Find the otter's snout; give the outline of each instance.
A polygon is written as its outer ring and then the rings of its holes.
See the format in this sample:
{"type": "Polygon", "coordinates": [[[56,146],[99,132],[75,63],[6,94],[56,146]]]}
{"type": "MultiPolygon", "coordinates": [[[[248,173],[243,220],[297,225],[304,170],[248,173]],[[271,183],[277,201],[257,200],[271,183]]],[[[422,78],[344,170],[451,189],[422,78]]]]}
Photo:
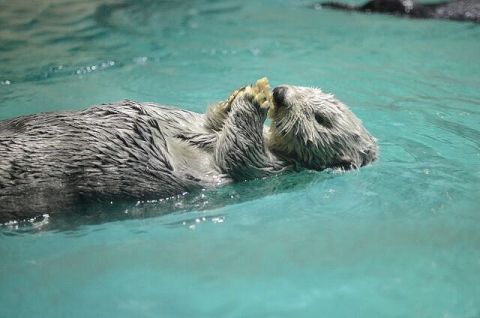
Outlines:
{"type": "Polygon", "coordinates": [[[281,107],[285,105],[286,98],[286,94],[288,89],[288,87],[284,86],[279,86],[273,89],[273,98],[274,102],[277,107],[281,107]]]}

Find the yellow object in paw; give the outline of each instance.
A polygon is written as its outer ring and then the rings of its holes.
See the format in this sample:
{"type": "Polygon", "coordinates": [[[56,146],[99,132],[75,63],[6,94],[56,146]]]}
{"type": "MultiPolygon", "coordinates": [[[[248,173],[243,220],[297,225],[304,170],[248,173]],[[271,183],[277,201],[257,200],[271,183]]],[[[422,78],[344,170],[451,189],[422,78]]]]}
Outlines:
{"type": "Polygon", "coordinates": [[[261,108],[266,109],[268,109],[272,103],[272,92],[268,82],[268,80],[265,76],[257,81],[253,89],[255,93],[255,101],[259,104],[261,108]]]}
{"type": "Polygon", "coordinates": [[[251,86],[246,87],[244,91],[245,94],[249,95],[253,98],[253,102],[255,102],[260,108],[265,109],[269,109],[272,103],[272,93],[267,79],[268,78],[264,77],[258,80],[257,80],[255,84],[251,86]]]}

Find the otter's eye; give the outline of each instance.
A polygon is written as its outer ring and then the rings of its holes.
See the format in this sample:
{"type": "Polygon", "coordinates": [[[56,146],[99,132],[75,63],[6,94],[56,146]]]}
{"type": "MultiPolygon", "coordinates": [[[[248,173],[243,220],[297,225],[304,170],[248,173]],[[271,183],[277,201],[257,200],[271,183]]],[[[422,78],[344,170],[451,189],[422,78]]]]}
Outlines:
{"type": "Polygon", "coordinates": [[[331,122],[325,117],[318,113],[315,114],[315,119],[319,124],[328,128],[331,128],[332,126],[331,122]]]}

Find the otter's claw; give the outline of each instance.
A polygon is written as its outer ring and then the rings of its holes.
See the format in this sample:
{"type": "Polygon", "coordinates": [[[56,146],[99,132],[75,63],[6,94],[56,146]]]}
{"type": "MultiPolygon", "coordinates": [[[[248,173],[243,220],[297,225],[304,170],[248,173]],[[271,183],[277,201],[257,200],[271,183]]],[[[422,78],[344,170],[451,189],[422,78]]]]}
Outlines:
{"type": "Polygon", "coordinates": [[[269,109],[272,102],[272,93],[268,81],[269,80],[265,77],[258,80],[254,85],[245,87],[243,91],[239,92],[244,94],[248,98],[259,108],[265,110],[269,109]]]}

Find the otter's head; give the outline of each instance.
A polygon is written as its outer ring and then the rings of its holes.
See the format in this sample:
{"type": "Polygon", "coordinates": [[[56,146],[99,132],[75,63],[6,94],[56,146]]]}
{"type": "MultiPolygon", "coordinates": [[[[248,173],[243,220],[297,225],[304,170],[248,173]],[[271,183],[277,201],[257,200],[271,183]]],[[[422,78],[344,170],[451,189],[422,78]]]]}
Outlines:
{"type": "Polygon", "coordinates": [[[349,169],[361,167],[375,160],[377,156],[377,148],[376,141],[363,126],[361,121],[343,104],[335,99],[333,95],[323,93],[320,89],[283,85],[273,89],[273,105],[270,110],[269,115],[272,121],[268,140],[269,148],[274,154],[287,161],[309,169],[320,170],[328,168],[336,168],[349,169]]]}

